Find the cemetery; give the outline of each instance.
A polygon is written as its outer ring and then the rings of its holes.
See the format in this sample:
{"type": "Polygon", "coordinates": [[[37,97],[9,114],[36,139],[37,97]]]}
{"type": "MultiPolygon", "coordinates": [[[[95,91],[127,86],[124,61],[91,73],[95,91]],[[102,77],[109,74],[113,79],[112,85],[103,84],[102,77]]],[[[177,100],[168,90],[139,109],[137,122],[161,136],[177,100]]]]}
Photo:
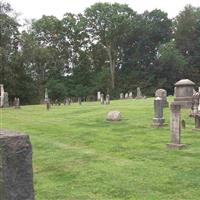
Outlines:
{"type": "Polygon", "coordinates": [[[81,13],[66,12],[61,18],[51,15],[43,15],[38,19],[24,19],[24,24],[10,4],[0,0],[0,23],[1,27],[0,38],[0,200],[183,200],[200,200],[200,84],[199,35],[200,8],[187,5],[172,18],[166,12],[159,9],[147,10],[142,13],[135,11],[127,4],[96,1],[81,13]]]}

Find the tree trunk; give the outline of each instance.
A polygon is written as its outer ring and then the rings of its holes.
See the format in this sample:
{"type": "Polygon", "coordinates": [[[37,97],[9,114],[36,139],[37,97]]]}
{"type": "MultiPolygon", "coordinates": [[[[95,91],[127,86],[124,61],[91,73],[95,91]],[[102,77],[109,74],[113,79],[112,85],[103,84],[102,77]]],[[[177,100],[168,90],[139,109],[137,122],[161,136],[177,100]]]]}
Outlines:
{"type": "Polygon", "coordinates": [[[107,49],[109,59],[110,65],[111,80],[111,88],[114,89],[115,87],[115,62],[112,55],[111,51],[111,47],[110,49],[109,47],[105,49],[107,49]]]}

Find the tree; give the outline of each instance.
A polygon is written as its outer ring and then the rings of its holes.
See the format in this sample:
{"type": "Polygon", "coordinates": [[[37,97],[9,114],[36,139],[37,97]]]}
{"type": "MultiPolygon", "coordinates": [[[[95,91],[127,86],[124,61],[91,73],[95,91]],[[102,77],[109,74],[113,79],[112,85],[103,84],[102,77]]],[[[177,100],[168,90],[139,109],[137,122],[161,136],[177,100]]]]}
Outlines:
{"type": "Polygon", "coordinates": [[[90,40],[92,44],[96,43],[101,45],[105,50],[107,54],[107,58],[109,62],[110,73],[111,77],[111,88],[114,89],[115,87],[115,72],[116,68],[120,63],[119,56],[122,52],[121,45],[130,32],[130,28],[132,25],[137,14],[130,8],[126,5],[121,5],[117,3],[112,4],[106,3],[97,3],[88,8],[85,11],[85,16],[87,19],[88,24],[87,27],[88,34],[90,35],[90,40]]]}

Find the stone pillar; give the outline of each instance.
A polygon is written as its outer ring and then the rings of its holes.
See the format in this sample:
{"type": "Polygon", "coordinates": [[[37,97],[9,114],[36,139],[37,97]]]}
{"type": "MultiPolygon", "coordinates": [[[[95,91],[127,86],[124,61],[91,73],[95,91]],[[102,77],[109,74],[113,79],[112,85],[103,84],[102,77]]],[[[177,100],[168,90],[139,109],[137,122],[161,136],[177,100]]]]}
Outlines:
{"type": "Polygon", "coordinates": [[[181,143],[181,105],[180,105],[173,103],[170,105],[171,113],[170,125],[171,137],[171,143],[167,144],[167,147],[171,149],[180,149],[186,145],[182,144],[181,143]]]}
{"type": "Polygon", "coordinates": [[[101,92],[99,90],[97,93],[97,100],[100,101],[101,99],[101,92]]]}
{"type": "Polygon", "coordinates": [[[153,126],[158,127],[162,127],[165,121],[163,117],[163,100],[159,97],[157,97],[154,101],[154,115],[153,122],[153,126]]]}
{"type": "Polygon", "coordinates": [[[32,165],[32,149],[30,141],[29,136],[25,135],[20,135],[16,133],[13,133],[3,130],[0,133],[0,200],[34,200],[33,178],[32,165]]]}
{"type": "Polygon", "coordinates": [[[100,101],[102,105],[103,103],[104,105],[104,94],[102,92],[101,97],[100,101]]]}
{"type": "Polygon", "coordinates": [[[3,107],[4,101],[4,88],[3,84],[0,84],[0,93],[1,91],[0,96],[1,96],[0,101],[0,107],[3,107]]]}
{"type": "Polygon", "coordinates": [[[45,89],[45,98],[44,102],[47,103],[49,100],[48,95],[48,91],[46,87],[45,89]]]}

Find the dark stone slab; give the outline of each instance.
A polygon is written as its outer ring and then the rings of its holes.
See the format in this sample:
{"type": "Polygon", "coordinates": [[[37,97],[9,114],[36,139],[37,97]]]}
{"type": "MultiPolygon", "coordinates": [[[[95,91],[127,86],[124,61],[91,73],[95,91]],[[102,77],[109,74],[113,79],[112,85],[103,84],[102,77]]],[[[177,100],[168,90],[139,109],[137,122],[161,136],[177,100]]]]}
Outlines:
{"type": "Polygon", "coordinates": [[[32,147],[28,135],[20,135],[19,133],[6,131],[7,130],[0,130],[0,200],[34,200],[33,178],[32,161],[32,147]]]}

